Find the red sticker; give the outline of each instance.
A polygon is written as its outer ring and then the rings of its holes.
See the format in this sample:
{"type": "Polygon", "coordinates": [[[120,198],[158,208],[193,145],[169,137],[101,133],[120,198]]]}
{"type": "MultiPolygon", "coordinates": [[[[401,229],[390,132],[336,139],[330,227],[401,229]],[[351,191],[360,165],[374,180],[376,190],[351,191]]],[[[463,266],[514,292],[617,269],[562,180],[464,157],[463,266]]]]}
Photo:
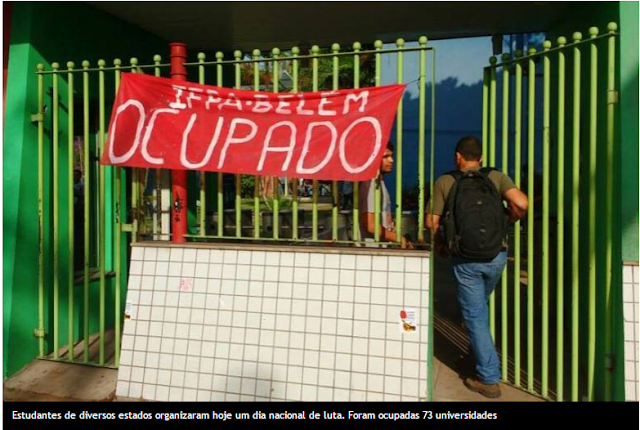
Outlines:
{"type": "Polygon", "coordinates": [[[403,319],[406,319],[407,317],[407,315],[406,311],[402,310],[400,313],[400,317],[403,319]]]}

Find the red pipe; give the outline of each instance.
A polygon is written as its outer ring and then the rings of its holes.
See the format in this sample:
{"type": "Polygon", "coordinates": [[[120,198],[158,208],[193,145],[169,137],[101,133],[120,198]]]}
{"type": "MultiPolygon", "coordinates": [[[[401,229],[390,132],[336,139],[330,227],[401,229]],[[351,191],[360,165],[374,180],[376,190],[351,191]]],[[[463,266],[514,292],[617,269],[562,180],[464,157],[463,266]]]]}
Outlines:
{"type": "MultiPolygon", "coordinates": [[[[186,183],[187,185],[186,171],[182,170],[172,170],[172,242],[177,243],[186,243],[184,235],[188,233],[187,224],[187,198],[186,183]]],[[[187,53],[186,44],[182,43],[171,43],[170,48],[171,70],[170,68],[171,79],[178,81],[187,81],[187,72],[184,64],[187,59],[187,53]]]]}

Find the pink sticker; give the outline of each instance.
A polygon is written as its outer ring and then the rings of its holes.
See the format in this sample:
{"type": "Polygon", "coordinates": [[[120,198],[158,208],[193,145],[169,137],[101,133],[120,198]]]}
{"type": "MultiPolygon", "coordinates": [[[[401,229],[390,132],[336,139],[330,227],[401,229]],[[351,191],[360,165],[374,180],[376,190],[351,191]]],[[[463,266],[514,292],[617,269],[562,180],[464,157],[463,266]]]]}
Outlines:
{"type": "Polygon", "coordinates": [[[191,292],[193,288],[193,279],[181,279],[180,284],[180,288],[179,286],[180,291],[185,292],[191,292]]]}

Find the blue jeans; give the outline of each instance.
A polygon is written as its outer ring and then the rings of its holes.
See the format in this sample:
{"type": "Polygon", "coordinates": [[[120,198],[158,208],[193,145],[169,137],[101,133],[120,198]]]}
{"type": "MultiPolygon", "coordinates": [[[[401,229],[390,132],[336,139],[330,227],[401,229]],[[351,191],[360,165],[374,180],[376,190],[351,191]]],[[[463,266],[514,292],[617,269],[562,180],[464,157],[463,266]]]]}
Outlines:
{"type": "Polygon", "coordinates": [[[490,332],[489,323],[488,300],[502,274],[506,261],[506,250],[502,252],[492,260],[483,261],[454,258],[453,263],[453,269],[457,284],[457,295],[470,338],[472,349],[476,359],[476,370],[481,381],[486,384],[495,384],[499,382],[501,376],[499,359],[490,332]]]}

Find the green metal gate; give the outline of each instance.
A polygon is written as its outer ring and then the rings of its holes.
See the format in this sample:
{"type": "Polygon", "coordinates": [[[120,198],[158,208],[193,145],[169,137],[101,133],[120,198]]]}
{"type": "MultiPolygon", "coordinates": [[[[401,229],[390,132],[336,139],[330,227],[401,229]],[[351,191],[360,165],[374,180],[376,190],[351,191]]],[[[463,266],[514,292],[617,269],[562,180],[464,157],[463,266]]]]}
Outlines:
{"type": "MultiPolygon", "coordinates": [[[[170,195],[167,171],[123,168],[98,165],[98,157],[103,152],[111,106],[123,72],[146,73],[168,77],[170,64],[162,62],[161,55],[154,55],[153,64],[141,65],[135,57],[126,66],[118,58],[109,67],[104,59],[95,66],[84,60],[79,68],[71,61],[64,70],[54,62],[49,71],[38,65],[38,113],[32,118],[38,125],[39,241],[39,325],[35,333],[39,339],[39,358],[110,367],[118,367],[128,268],[128,243],[140,240],[169,240],[168,224],[170,195]]],[[[249,55],[235,50],[233,59],[225,60],[224,52],[215,52],[215,61],[206,61],[206,53],[197,53],[198,61],[185,63],[198,83],[277,92],[319,91],[381,84],[381,64],[384,56],[392,56],[397,63],[397,83],[405,81],[403,67],[408,55],[417,55],[420,75],[405,83],[418,85],[419,97],[418,144],[418,208],[413,215],[415,239],[424,242],[425,188],[433,183],[435,100],[435,51],[422,36],[417,42],[410,44],[399,38],[395,47],[384,47],[382,40],[365,47],[357,41],[347,52],[334,43],[329,50],[313,45],[306,55],[296,46],[285,52],[275,47],[267,56],[255,49],[249,55]],[[287,89],[283,84],[284,71],[292,84],[287,89]],[[430,142],[427,146],[428,120],[430,124],[430,142]]],[[[285,194],[289,194],[291,224],[287,234],[281,234],[282,199],[277,186],[264,208],[261,186],[269,182],[253,177],[253,197],[242,199],[243,176],[235,174],[232,209],[224,206],[223,173],[189,172],[189,198],[190,242],[223,240],[346,245],[360,244],[358,198],[346,215],[340,212],[339,182],[328,183],[330,202],[323,206],[319,201],[320,181],[313,181],[311,201],[304,205],[297,186],[285,187],[285,194]],[[340,218],[353,232],[346,238],[339,236],[340,218]],[[330,221],[321,227],[322,211],[330,221]],[[266,220],[270,222],[270,230],[260,227],[266,220]],[[311,218],[310,226],[305,227],[304,218],[311,218]],[[243,224],[247,211],[250,225],[243,224]]],[[[396,194],[403,196],[403,111],[401,102],[396,119],[396,194]]],[[[400,245],[403,222],[402,200],[399,196],[395,216],[399,232],[396,247],[400,245]]],[[[376,210],[375,241],[380,237],[379,215],[381,200],[379,186],[375,191],[376,210]]],[[[353,196],[358,196],[358,183],[353,183],[353,196]]]]}
{"type": "Polygon", "coordinates": [[[596,368],[604,373],[604,394],[601,399],[612,400],[612,391],[614,316],[611,293],[620,286],[621,262],[613,254],[614,208],[613,204],[616,157],[615,119],[618,94],[616,90],[616,53],[617,25],[611,22],[602,36],[596,27],[591,27],[587,38],[577,31],[569,44],[565,37],[558,37],[556,46],[547,40],[540,51],[530,47],[527,54],[518,51],[514,59],[505,53],[500,61],[493,56],[484,72],[483,97],[483,125],[484,163],[514,175],[515,182],[529,197],[529,210],[526,218],[514,226],[511,262],[503,274],[501,286],[491,298],[490,307],[491,332],[502,355],[502,380],[548,399],[579,401],[596,399],[596,368]],[[498,70],[502,76],[502,108],[497,107],[498,70]],[[499,120],[502,125],[501,148],[497,147],[496,125],[499,120]],[[535,90],[542,80],[542,101],[535,90]],[[525,159],[527,168],[524,175],[521,167],[525,159]]]}

